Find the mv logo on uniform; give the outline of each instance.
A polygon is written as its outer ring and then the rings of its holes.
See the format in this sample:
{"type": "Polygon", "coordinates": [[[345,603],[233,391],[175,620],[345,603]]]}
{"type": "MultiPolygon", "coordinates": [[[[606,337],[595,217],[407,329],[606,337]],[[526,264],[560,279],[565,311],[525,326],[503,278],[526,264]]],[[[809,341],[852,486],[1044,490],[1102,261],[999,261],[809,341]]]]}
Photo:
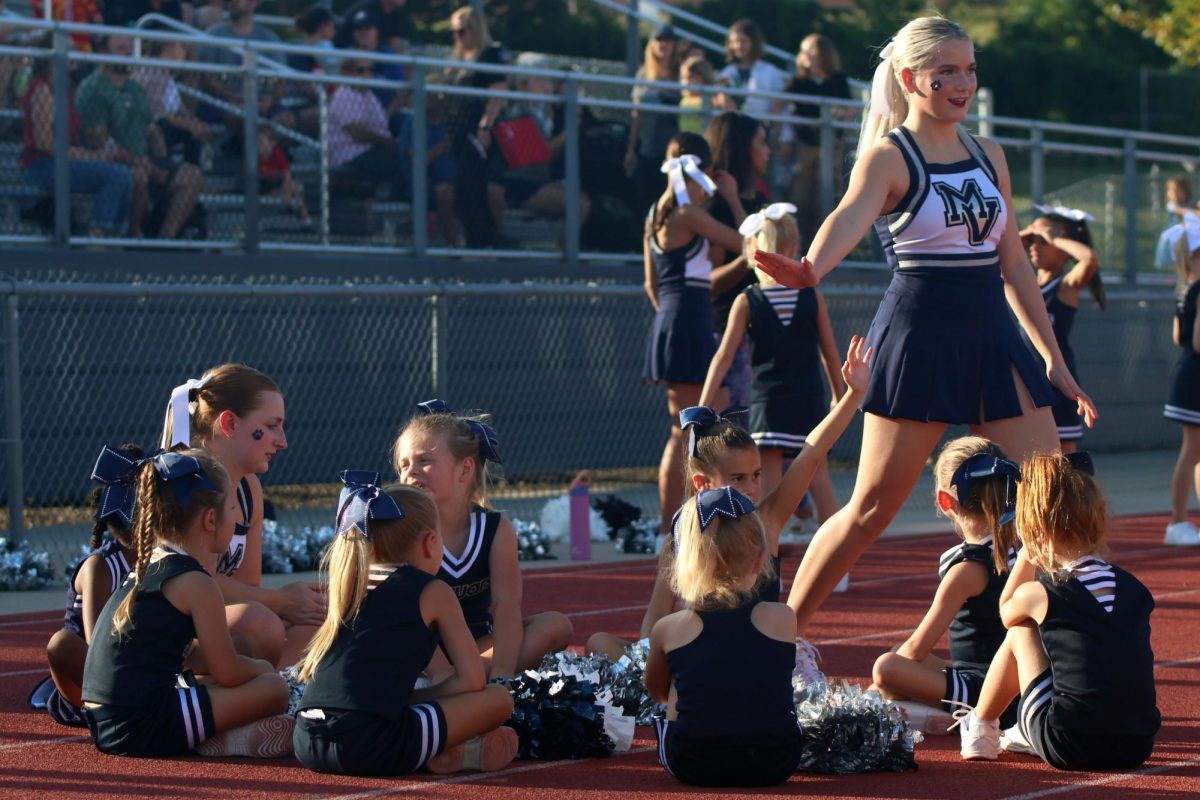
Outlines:
{"type": "Polygon", "coordinates": [[[964,181],[961,190],[942,182],[932,184],[944,203],[946,227],[965,225],[968,231],[969,243],[973,246],[983,245],[999,217],[1000,199],[996,197],[985,197],[975,179],[971,178],[964,181]]]}

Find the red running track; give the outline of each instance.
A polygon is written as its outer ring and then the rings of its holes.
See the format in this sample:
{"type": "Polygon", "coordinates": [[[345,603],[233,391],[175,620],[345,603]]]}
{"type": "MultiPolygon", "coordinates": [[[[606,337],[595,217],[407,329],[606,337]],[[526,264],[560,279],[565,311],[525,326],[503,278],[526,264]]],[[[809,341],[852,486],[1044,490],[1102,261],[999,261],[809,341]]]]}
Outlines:
{"type": "MultiPolygon", "coordinates": [[[[1081,798],[1168,798],[1200,795],[1200,551],[1162,547],[1163,517],[1134,517],[1115,521],[1111,538],[1115,561],[1135,573],[1154,593],[1159,604],[1152,619],[1160,707],[1164,723],[1152,759],[1140,769],[1124,773],[1061,773],[1030,757],[1003,754],[997,763],[967,763],[958,759],[958,737],[930,737],[917,749],[917,773],[844,776],[797,775],[777,790],[716,793],[695,790],[670,779],[656,762],[652,730],[641,727],[632,753],[607,759],[572,762],[519,762],[498,773],[383,779],[342,778],[312,774],[290,759],[266,762],[192,757],[154,761],[103,756],[76,730],[59,727],[43,713],[27,711],[24,699],[44,671],[43,645],[60,623],[62,614],[41,613],[0,619],[0,798],[234,798],[419,796],[427,799],[469,796],[483,800],[528,800],[553,790],[556,800],[628,800],[666,796],[679,800],[702,796],[810,795],[825,798],[967,798],[971,800],[1026,800],[1054,796],[1081,798]]],[[[866,683],[875,656],[897,643],[920,619],[935,588],[937,555],[955,542],[950,534],[880,541],[853,571],[850,592],[833,597],[816,619],[810,637],[820,645],[827,674],[866,683]]],[[[525,575],[526,610],[560,609],[572,616],[578,645],[597,630],[633,637],[653,580],[653,561],[632,560],[616,564],[553,568],[525,575]]],[[[786,554],[784,576],[793,575],[800,551],[786,554]]]]}

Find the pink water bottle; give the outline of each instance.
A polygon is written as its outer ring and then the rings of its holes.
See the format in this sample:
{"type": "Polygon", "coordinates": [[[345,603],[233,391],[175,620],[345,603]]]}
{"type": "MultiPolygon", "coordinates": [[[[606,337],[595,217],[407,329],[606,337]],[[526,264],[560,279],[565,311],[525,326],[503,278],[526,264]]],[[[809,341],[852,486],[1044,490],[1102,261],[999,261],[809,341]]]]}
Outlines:
{"type": "Polygon", "coordinates": [[[569,489],[570,527],[570,555],[572,560],[589,561],[591,556],[590,519],[590,497],[589,493],[590,473],[584,469],[572,480],[569,489]]]}

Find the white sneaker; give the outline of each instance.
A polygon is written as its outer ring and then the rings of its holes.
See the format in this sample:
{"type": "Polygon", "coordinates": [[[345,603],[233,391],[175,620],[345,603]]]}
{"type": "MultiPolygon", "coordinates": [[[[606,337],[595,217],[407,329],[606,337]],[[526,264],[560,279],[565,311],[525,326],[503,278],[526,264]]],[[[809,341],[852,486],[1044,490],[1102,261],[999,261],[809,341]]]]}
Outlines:
{"type": "Polygon", "coordinates": [[[814,684],[827,682],[826,677],[817,665],[820,655],[816,647],[803,637],[797,637],[796,644],[795,665],[793,675],[800,678],[801,682],[806,686],[814,684]]]}
{"type": "Polygon", "coordinates": [[[948,735],[955,720],[952,714],[939,707],[934,707],[915,701],[894,701],[893,705],[900,709],[908,721],[910,729],[931,735],[948,735]]]}
{"type": "Polygon", "coordinates": [[[997,760],[999,753],[1000,726],[998,720],[985,721],[977,718],[973,710],[964,713],[960,711],[954,714],[958,721],[961,741],[961,755],[964,760],[972,761],[983,760],[997,760]]]}
{"type": "Polygon", "coordinates": [[[1019,725],[1015,725],[1001,732],[999,743],[1000,748],[1007,752],[1021,754],[1036,755],[1036,752],[1020,729],[1019,725]]]}
{"type": "Polygon", "coordinates": [[[1163,543],[1171,546],[1200,546],[1200,532],[1195,525],[1187,521],[1182,521],[1169,524],[1166,528],[1163,543]]]}
{"type": "Polygon", "coordinates": [[[847,572],[834,588],[832,593],[844,593],[848,590],[849,582],[849,575],[847,572]]]}

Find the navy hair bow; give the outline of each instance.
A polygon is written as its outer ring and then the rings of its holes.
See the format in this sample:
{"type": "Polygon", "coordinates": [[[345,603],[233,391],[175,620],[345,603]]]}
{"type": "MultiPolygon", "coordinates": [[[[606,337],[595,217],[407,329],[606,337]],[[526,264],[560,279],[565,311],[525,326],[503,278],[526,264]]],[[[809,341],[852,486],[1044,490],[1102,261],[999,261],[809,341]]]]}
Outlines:
{"type": "Polygon", "coordinates": [[[1007,493],[1004,512],[998,522],[1001,526],[1012,522],[1016,513],[1016,484],[1020,479],[1020,469],[1017,464],[1007,459],[998,457],[989,453],[979,453],[965,460],[955,471],[951,479],[951,484],[955,487],[960,503],[965,502],[976,482],[983,479],[999,476],[1006,478],[1007,493]]]}
{"type": "Polygon", "coordinates": [[[112,515],[121,520],[126,527],[131,526],[136,495],[135,478],[137,470],[145,463],[145,459],[132,458],[118,450],[103,446],[92,472],[91,478],[105,485],[101,495],[95,518],[98,522],[112,515]]]}
{"type": "Polygon", "coordinates": [[[181,509],[186,512],[190,505],[193,493],[197,491],[211,491],[216,492],[217,488],[198,460],[191,456],[178,452],[166,451],[151,457],[158,479],[166,483],[170,486],[181,509]]]}
{"type": "Polygon", "coordinates": [[[1076,451],[1065,456],[1072,466],[1076,469],[1090,476],[1094,477],[1095,473],[1094,462],[1089,452],[1085,451],[1076,451]]]}
{"type": "Polygon", "coordinates": [[[748,413],[748,409],[740,406],[727,408],[719,414],[707,406],[693,406],[682,410],[679,415],[681,429],[689,430],[688,453],[691,457],[696,457],[697,433],[703,435],[705,431],[720,422],[725,421],[742,428],[746,427],[745,419],[748,413]]]}
{"type": "Polygon", "coordinates": [[[696,498],[698,514],[701,531],[705,530],[711,522],[718,514],[734,520],[738,519],[755,511],[754,503],[732,487],[726,486],[718,488],[703,490],[697,494],[696,498]]]}
{"type": "Polygon", "coordinates": [[[502,460],[500,456],[497,433],[493,427],[485,423],[457,416],[443,400],[433,399],[416,404],[420,412],[425,415],[446,414],[454,416],[467,424],[474,434],[479,443],[480,455],[486,460],[501,464],[502,460]]]}
{"type": "Polygon", "coordinates": [[[388,494],[382,490],[379,484],[379,473],[365,470],[343,470],[339,476],[345,486],[340,495],[339,499],[336,530],[337,534],[343,534],[356,527],[369,539],[369,523],[370,519],[389,520],[397,520],[404,519],[405,513],[400,505],[388,494]]]}

